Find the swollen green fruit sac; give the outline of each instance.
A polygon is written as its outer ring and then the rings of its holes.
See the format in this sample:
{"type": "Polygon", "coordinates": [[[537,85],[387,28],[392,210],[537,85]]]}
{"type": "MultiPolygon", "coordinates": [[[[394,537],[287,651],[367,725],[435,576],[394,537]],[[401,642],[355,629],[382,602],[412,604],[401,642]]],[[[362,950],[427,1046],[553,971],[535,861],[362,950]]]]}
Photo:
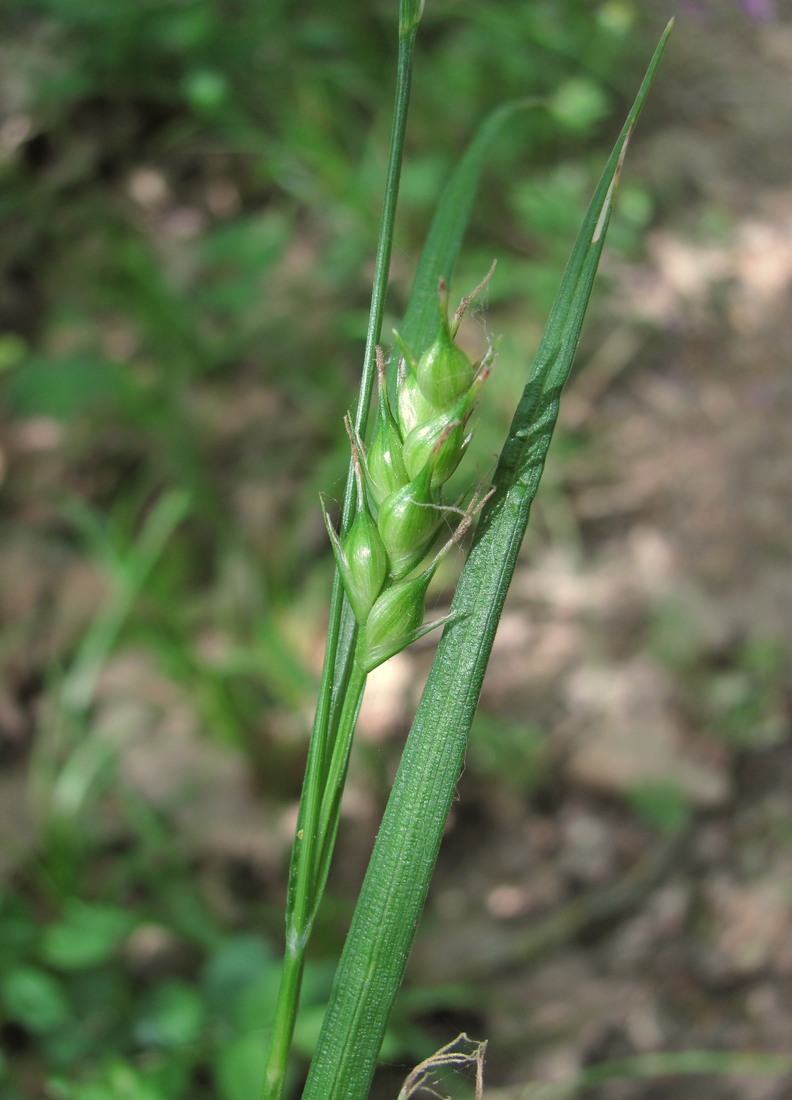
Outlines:
{"type": "Polygon", "coordinates": [[[443,315],[436,339],[420,358],[416,371],[417,382],[423,396],[437,409],[447,409],[470,388],[477,370],[466,354],[453,342],[446,317],[443,315]]]}
{"type": "Polygon", "coordinates": [[[469,438],[466,434],[466,425],[475,404],[480,389],[489,372],[488,366],[478,371],[471,386],[448,410],[415,427],[405,438],[402,455],[409,477],[416,477],[425,464],[432,464],[432,487],[442,485],[453,473],[465,452],[469,438]]]}
{"type": "Polygon", "coordinates": [[[431,465],[426,465],[416,478],[384,500],[379,511],[377,523],[389,559],[391,576],[397,579],[404,577],[419,564],[433,542],[443,518],[443,509],[439,507],[431,492],[431,465]]]}
{"type": "Polygon", "coordinates": [[[399,425],[404,438],[419,425],[434,418],[437,414],[437,408],[426,398],[420,389],[415,371],[405,365],[400,372],[397,383],[399,425]]]}
{"type": "Polygon", "coordinates": [[[423,425],[416,427],[406,438],[403,449],[403,457],[407,472],[411,477],[415,477],[429,463],[432,469],[431,482],[432,486],[439,486],[446,482],[458,465],[465,451],[465,428],[462,420],[446,413],[423,425]]]}
{"type": "Polygon", "coordinates": [[[388,557],[377,526],[367,510],[363,509],[358,513],[342,543],[335,532],[325,510],[325,520],[342,582],[358,624],[364,624],[374,603],[382,590],[388,571],[388,557]]]}
{"type": "Polygon", "coordinates": [[[411,580],[398,582],[386,589],[373,606],[359,638],[358,659],[363,670],[368,672],[410,644],[415,638],[423,618],[425,593],[431,576],[426,572],[411,580]]]}
{"type": "Polygon", "coordinates": [[[342,576],[351,606],[359,623],[365,622],[372,607],[383,586],[386,577],[388,564],[387,554],[376,524],[367,511],[358,513],[343,543],[343,548],[347,563],[346,577],[342,576]]]}
{"type": "Polygon", "coordinates": [[[410,479],[402,457],[402,440],[397,426],[391,415],[387,414],[379,417],[372,441],[367,450],[365,465],[368,486],[372,497],[378,507],[387,496],[407,484],[410,479]]]}

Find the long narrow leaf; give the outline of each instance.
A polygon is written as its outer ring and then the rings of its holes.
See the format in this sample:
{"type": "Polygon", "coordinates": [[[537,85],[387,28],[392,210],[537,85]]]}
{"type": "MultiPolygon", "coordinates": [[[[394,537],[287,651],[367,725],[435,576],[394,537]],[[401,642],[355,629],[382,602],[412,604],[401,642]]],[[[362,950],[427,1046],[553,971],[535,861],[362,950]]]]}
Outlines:
{"type": "Polygon", "coordinates": [[[480,126],[453,173],[440,198],[419,263],[406,313],[399,332],[408,347],[418,349],[428,346],[434,338],[437,326],[437,288],[440,277],[450,282],[469,218],[479,181],[491,148],[506,122],[522,109],[537,105],[533,100],[517,100],[502,105],[492,111],[480,126]]]}
{"type": "Polygon", "coordinates": [[[467,740],[492,643],[555,425],[561,390],[569,374],[606,233],[616,184],[629,137],[646,98],[670,31],[670,25],[662,38],[587,211],[494,476],[495,492],[480,522],[477,536],[459,583],[453,607],[460,614],[444,633],[403,755],[346,942],[303,1100],[365,1100],[390,1010],[399,987],[436,860],[446,820],[463,763],[467,740]]]}

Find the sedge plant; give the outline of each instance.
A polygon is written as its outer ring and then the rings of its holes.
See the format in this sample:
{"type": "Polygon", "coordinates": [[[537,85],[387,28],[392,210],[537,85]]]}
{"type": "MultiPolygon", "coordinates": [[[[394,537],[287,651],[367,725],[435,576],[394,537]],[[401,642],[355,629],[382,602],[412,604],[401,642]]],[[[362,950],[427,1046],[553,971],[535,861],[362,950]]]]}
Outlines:
{"type": "Polygon", "coordinates": [[[408,739],[355,911],[303,1095],[305,1100],[365,1100],[427,891],[458,778],[490,650],[556,420],[561,390],[570,371],[609,222],[614,195],[627,145],[671,30],[664,33],[588,208],[488,491],[469,492],[466,499],[444,499],[444,487],[469,445],[472,413],[491,368],[492,353],[473,363],[454,340],[465,308],[491,275],[451,313],[447,290],[481,171],[494,138],[525,102],[507,103],[485,121],[452,177],[438,207],[417,272],[411,299],[395,342],[390,369],[380,345],[415,42],[422,11],[420,0],[400,0],[395,110],[361,386],[354,415],[345,423],[350,442],[350,467],[338,532],[324,512],[337,568],[331,598],[327,644],[290,867],[283,969],[265,1069],[264,1100],[282,1100],[307,948],[330,867],[353,734],[368,673],[422,635],[441,625],[446,626],[408,739]],[[443,555],[478,518],[477,531],[448,615],[424,625],[425,593],[443,555]],[[366,429],[376,385],[373,428],[366,429]]]}

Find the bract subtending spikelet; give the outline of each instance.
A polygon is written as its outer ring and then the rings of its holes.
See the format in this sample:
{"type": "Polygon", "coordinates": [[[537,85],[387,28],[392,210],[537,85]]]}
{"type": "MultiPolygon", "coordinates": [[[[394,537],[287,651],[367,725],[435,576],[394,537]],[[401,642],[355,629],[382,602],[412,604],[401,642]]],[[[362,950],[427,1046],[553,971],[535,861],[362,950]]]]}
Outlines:
{"type": "Polygon", "coordinates": [[[402,440],[399,428],[391,412],[387,396],[384,359],[382,350],[379,346],[376,350],[378,374],[378,403],[377,416],[373,437],[365,455],[366,480],[373,500],[378,508],[386,497],[409,482],[410,478],[405,467],[402,456],[402,440]]]}
{"type": "Polygon", "coordinates": [[[382,589],[388,570],[388,557],[376,523],[366,509],[359,511],[343,541],[338,538],[322,502],[323,514],[344,588],[357,621],[361,625],[365,622],[374,603],[382,589]]]}
{"type": "Polygon", "coordinates": [[[373,606],[359,638],[358,659],[363,670],[368,672],[410,644],[416,631],[421,626],[424,610],[424,599],[430,578],[422,574],[410,580],[397,582],[384,590],[373,606]]]}
{"type": "Polygon", "coordinates": [[[397,579],[404,577],[419,564],[434,540],[443,518],[444,509],[435,498],[431,488],[432,468],[429,462],[412,481],[386,498],[380,507],[377,522],[380,534],[388,555],[391,576],[397,579]]]}
{"type": "Polygon", "coordinates": [[[421,392],[414,367],[406,357],[400,363],[397,380],[398,421],[403,438],[418,426],[436,416],[438,410],[421,392]]]}
{"type": "Polygon", "coordinates": [[[323,502],[322,507],[324,518],[343,585],[358,624],[364,624],[370,611],[386,580],[388,569],[388,556],[376,523],[369,511],[363,487],[360,458],[355,436],[348,417],[344,420],[351,443],[357,494],[357,507],[355,517],[343,541],[339,538],[332,525],[323,502]]]}

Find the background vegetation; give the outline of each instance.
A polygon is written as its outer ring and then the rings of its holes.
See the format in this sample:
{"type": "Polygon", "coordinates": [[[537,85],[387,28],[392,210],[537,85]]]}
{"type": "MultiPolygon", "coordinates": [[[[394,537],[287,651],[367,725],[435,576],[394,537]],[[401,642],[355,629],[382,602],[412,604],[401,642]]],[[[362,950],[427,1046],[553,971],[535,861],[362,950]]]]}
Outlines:
{"type": "MultiPolygon", "coordinates": [[[[263,1033],[276,986],[288,844],[321,645],[331,564],[317,494],[340,492],[348,455],[342,424],[359,368],[390,118],[395,5],[266,0],[6,0],[0,13],[0,470],[4,517],[0,550],[0,830],[0,1091],[6,1100],[248,1099],[257,1092],[263,1033]]],[[[696,736],[699,788],[679,766],[600,785],[558,761],[545,736],[575,703],[555,692],[564,660],[547,677],[544,711],[524,698],[534,639],[507,621],[505,658],[471,752],[468,806],[451,831],[449,873],[470,861],[477,821],[486,840],[505,805],[532,846],[560,828],[564,887],[542,894],[508,853],[495,859],[517,894],[473,874],[467,889],[499,920],[548,913],[582,889],[617,882],[626,862],[741,796],[733,776],[789,743],[784,615],[714,622],[706,595],[736,577],[740,562],[714,559],[699,582],[663,563],[674,550],[645,538],[635,552],[653,578],[652,597],[597,607],[597,571],[614,535],[633,542],[676,516],[649,494],[626,506],[614,471],[635,442],[611,430],[636,393],[620,377],[647,347],[652,399],[684,440],[676,376],[667,367],[669,323],[704,362],[718,333],[756,341],[756,315],[772,308],[723,263],[690,291],[673,263],[662,268],[671,304],[636,318],[635,281],[658,298],[644,251],[647,231],[665,226],[668,209],[710,256],[727,254],[749,200],[715,184],[672,127],[696,124],[670,80],[666,98],[646,113],[647,141],[624,185],[610,246],[611,305],[599,297],[583,354],[594,368],[574,391],[526,559],[544,561],[521,591],[563,651],[563,628],[580,612],[586,637],[565,650],[570,661],[609,660],[601,689],[577,685],[578,696],[603,698],[636,652],[672,683],[673,709],[696,736]],[[585,815],[608,837],[586,855],[585,815]]],[[[501,100],[534,95],[544,104],[513,123],[490,163],[454,289],[470,290],[497,256],[497,274],[465,337],[473,347],[504,333],[477,435],[482,480],[497,449],[594,179],[667,12],[624,0],[475,5],[433,0],[421,30],[388,327],[398,322],[437,194],[478,121],[501,100]]],[[[297,1046],[309,1054],[367,850],[424,657],[422,651],[376,689],[353,781],[341,858],[306,990],[297,1046]]],[[[481,975],[455,965],[483,933],[450,888],[464,928],[405,991],[383,1058],[407,1066],[450,1038],[456,1021],[508,1048],[520,1026],[482,1005],[481,975]]],[[[723,33],[722,49],[748,35],[763,48],[789,23],[735,3],[727,13],[702,3],[681,26],[683,35],[723,33]]],[[[775,482],[756,474],[768,493],[761,533],[772,547],[756,572],[773,577],[789,532],[776,522],[775,482]]],[[[777,790],[758,831],[788,854],[792,813],[777,790]]],[[[713,924],[736,902],[729,870],[720,896],[690,913],[691,927],[713,924]]],[[[757,406],[781,408],[790,391],[767,366],[757,406]]],[[[678,506],[685,553],[696,554],[695,499],[678,506]]],[[[757,1025],[720,1045],[784,1045],[757,1025]]],[[[762,968],[790,946],[770,932],[762,968]]],[[[704,102],[728,102],[712,68],[704,102]]],[[[493,1079],[511,1080],[508,1056],[493,1055],[493,1079]]],[[[776,194],[783,181],[770,156],[763,182],[776,194]]],[[[658,679],[648,678],[639,726],[647,720],[658,679]]],[[[601,1035],[576,1056],[610,1052],[601,1035]]],[[[725,426],[715,400],[709,424],[725,426]]]]}

